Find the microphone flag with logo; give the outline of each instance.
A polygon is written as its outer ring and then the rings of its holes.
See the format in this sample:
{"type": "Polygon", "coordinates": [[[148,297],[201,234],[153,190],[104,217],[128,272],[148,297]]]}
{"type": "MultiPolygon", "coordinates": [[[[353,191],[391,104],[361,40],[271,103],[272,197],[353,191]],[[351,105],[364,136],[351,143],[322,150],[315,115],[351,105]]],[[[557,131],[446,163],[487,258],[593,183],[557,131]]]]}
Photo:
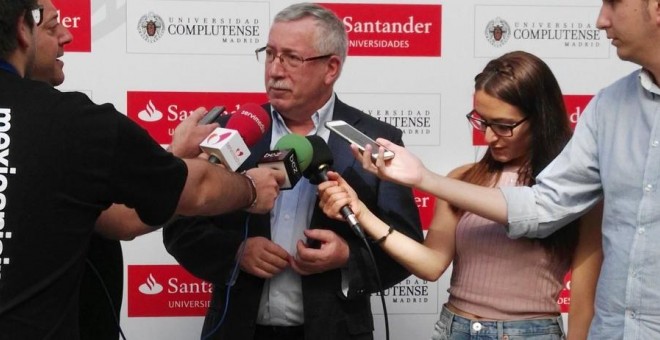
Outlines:
{"type": "Polygon", "coordinates": [[[209,155],[209,161],[216,163],[221,163],[233,172],[241,166],[241,165],[250,155],[249,147],[253,146],[262,138],[264,134],[270,127],[270,117],[262,107],[256,104],[250,103],[242,105],[236,110],[231,113],[229,119],[226,124],[225,128],[216,128],[200,145],[203,151],[209,155]]]}
{"type": "Polygon", "coordinates": [[[275,149],[268,152],[264,155],[258,163],[257,167],[267,167],[285,172],[285,181],[279,189],[285,190],[293,188],[302,176],[302,172],[307,169],[312,158],[312,145],[304,136],[293,134],[289,134],[280,138],[275,145],[275,149]]]}

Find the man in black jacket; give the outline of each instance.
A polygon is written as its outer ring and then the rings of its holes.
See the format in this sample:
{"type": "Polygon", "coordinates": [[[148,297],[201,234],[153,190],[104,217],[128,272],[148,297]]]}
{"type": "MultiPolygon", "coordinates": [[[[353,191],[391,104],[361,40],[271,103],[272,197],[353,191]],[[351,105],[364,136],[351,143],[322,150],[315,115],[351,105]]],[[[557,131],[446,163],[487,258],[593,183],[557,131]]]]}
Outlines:
{"type": "MultiPolygon", "coordinates": [[[[282,191],[271,214],[232,213],[224,215],[183,219],[164,227],[163,234],[167,250],[191,273],[214,284],[213,296],[202,331],[203,338],[230,340],[323,340],[372,339],[374,326],[370,303],[370,293],[378,291],[375,269],[379,271],[383,288],[387,289],[407,277],[409,273],[376,246],[372,247],[377,262],[374,269],[365,244],[346,224],[327,218],[318,207],[316,187],[303,178],[292,190],[282,191]]],[[[254,166],[259,157],[274,147],[279,138],[289,133],[320,136],[327,141],[334,158],[333,168],[351,183],[362,199],[395,229],[417,240],[423,240],[417,208],[410,189],[385,181],[365,172],[352,155],[348,144],[325,128],[324,123],[331,120],[344,120],[371,137],[384,137],[402,143],[401,131],[341,102],[334,92],[333,87],[340,74],[346,57],[348,44],[344,25],[333,12],[314,4],[291,5],[277,14],[270,31],[268,45],[256,51],[258,59],[265,63],[265,79],[269,102],[266,107],[272,118],[271,129],[255,147],[246,167],[254,166]]]]}

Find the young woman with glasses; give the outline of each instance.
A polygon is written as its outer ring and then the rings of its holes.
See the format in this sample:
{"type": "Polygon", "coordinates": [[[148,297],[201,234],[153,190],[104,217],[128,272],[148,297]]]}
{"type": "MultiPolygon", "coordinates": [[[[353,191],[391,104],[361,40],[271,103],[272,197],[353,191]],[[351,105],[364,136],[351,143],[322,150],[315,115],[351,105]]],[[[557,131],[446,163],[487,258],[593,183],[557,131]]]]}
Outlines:
{"type": "MultiPolygon", "coordinates": [[[[569,340],[586,338],[592,316],[596,281],[602,259],[600,235],[600,206],[579,220],[543,239],[511,239],[506,235],[505,226],[457,208],[439,199],[436,205],[434,217],[423,244],[419,244],[392,230],[359,201],[353,190],[336,173],[329,173],[330,181],[319,185],[321,206],[329,217],[341,219],[340,208],[349,203],[366,233],[387,252],[415,275],[425,280],[436,281],[453,263],[449,297],[434,328],[432,339],[563,339],[565,335],[557,299],[563,287],[563,278],[572,269],[571,300],[568,333],[569,340]]],[[[484,133],[489,148],[481,161],[456,168],[448,176],[479,185],[491,187],[514,186],[532,186],[536,175],[560,152],[572,135],[561,91],[553,74],[544,62],[532,54],[516,50],[493,60],[475,78],[474,109],[466,116],[473,126],[484,133]]],[[[401,148],[397,156],[415,158],[401,148]]],[[[405,166],[421,164],[418,159],[405,166]]]]}

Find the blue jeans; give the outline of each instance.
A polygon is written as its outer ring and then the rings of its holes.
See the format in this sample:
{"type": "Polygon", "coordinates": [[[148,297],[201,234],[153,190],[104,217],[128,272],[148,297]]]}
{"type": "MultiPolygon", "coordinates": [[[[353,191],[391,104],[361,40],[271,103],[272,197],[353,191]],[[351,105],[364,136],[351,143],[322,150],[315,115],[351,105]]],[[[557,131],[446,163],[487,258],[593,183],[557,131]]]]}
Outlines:
{"type": "Polygon", "coordinates": [[[444,306],[440,318],[434,327],[431,340],[516,340],[520,339],[531,340],[559,340],[564,339],[563,323],[561,315],[555,318],[509,321],[489,321],[473,320],[459,316],[450,311],[444,306]]]}

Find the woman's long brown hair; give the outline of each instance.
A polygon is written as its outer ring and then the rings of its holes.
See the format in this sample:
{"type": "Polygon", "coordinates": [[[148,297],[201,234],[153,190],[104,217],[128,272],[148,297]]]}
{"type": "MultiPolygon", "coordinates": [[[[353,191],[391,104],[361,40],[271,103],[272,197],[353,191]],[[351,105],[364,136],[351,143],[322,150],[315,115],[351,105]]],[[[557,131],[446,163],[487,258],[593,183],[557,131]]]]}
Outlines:
{"type": "MultiPolygon", "coordinates": [[[[533,142],[524,162],[518,171],[518,185],[532,186],[535,182],[535,178],[561,151],[572,135],[561,91],[558,82],[549,68],[541,59],[529,53],[521,51],[514,51],[490,61],[481,73],[475,77],[475,91],[482,91],[517,108],[527,117],[533,142]]],[[[577,220],[547,237],[539,240],[546,250],[557,260],[571,260],[577,243],[578,235],[577,220]]],[[[482,159],[460,176],[460,180],[485,186],[496,186],[506,164],[496,161],[488,150],[482,159]]]]}

